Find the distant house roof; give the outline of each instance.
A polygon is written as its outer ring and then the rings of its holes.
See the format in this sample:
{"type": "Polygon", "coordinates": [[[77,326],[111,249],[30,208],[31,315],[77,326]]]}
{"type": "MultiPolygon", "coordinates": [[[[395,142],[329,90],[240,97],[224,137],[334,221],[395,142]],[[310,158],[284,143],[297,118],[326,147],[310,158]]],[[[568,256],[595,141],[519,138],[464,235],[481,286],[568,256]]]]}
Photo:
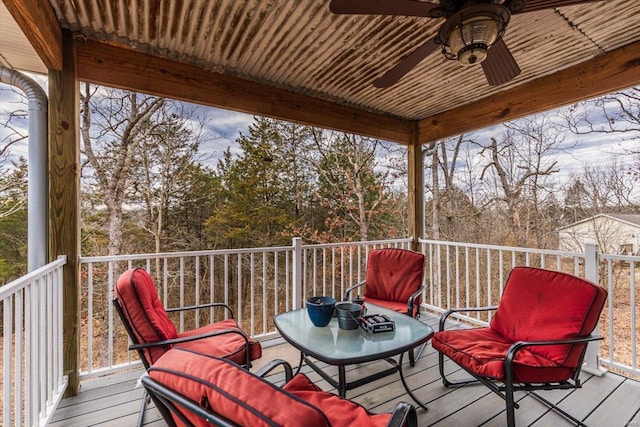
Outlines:
{"type": "Polygon", "coordinates": [[[608,214],[608,215],[619,219],[636,225],[640,225],[640,214],[608,214]]]}
{"type": "Polygon", "coordinates": [[[602,213],[584,219],[562,227],[558,228],[559,231],[576,226],[576,225],[591,221],[595,219],[600,217],[604,217],[620,221],[628,224],[634,226],[640,227],[640,214],[620,214],[606,213],[602,213]]]}

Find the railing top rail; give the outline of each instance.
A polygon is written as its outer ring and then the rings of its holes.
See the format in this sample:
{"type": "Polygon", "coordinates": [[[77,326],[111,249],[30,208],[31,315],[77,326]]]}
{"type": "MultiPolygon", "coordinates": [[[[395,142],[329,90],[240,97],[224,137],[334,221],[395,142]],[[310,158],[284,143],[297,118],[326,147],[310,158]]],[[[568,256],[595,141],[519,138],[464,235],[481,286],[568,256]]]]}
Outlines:
{"type": "Polygon", "coordinates": [[[385,244],[408,243],[413,240],[410,238],[403,238],[401,239],[375,240],[371,241],[355,241],[351,242],[331,243],[315,244],[303,245],[303,249],[311,248],[309,249],[326,248],[340,247],[349,246],[359,246],[378,245],[385,244]]]}
{"type": "Polygon", "coordinates": [[[492,245],[475,243],[451,242],[436,240],[419,239],[419,243],[424,244],[433,244],[447,246],[453,246],[466,247],[478,249],[485,249],[509,251],[520,252],[526,252],[543,254],[548,255],[563,256],[577,258],[584,258],[584,253],[544,249],[531,248],[507,246],[492,245]]]}
{"type": "Polygon", "coordinates": [[[25,275],[1,287],[0,288],[0,300],[2,300],[22,289],[26,286],[41,278],[62,266],[66,264],[67,259],[65,255],[61,255],[56,260],[25,275]]]}
{"type": "Polygon", "coordinates": [[[600,254],[599,252],[598,256],[603,260],[625,261],[632,262],[640,262],[640,256],[636,255],[632,255],[610,254],[600,254]]]}
{"type": "MultiPolygon", "coordinates": [[[[231,255],[249,253],[274,252],[281,252],[293,250],[293,246],[282,246],[278,247],[247,248],[233,249],[226,249],[195,251],[179,252],[151,253],[114,255],[108,256],[92,256],[80,257],[80,263],[119,261],[140,260],[162,258],[172,258],[204,256],[215,255],[231,255]]],[[[406,243],[411,242],[411,238],[365,241],[303,245],[303,249],[310,249],[340,247],[357,245],[358,246],[406,243]]]]}
{"type": "Polygon", "coordinates": [[[123,261],[134,260],[141,260],[161,258],[170,258],[191,257],[217,255],[233,255],[249,253],[276,252],[284,252],[293,250],[293,246],[283,246],[279,247],[246,248],[234,249],[226,249],[195,251],[177,252],[153,253],[130,254],[103,256],[94,256],[80,257],[80,263],[99,262],[123,261]]]}

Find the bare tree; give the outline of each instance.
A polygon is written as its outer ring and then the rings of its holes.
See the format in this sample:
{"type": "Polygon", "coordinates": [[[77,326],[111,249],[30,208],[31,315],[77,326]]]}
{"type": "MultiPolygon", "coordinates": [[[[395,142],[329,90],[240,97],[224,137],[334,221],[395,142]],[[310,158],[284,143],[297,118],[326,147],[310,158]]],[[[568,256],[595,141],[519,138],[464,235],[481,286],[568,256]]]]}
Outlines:
{"type": "Polygon", "coordinates": [[[183,238],[188,239],[189,237],[174,233],[166,235],[167,224],[172,207],[183,201],[181,196],[188,187],[188,181],[192,167],[196,161],[199,147],[203,140],[204,119],[196,115],[196,109],[183,104],[166,101],[164,106],[155,113],[154,120],[145,131],[146,137],[136,149],[137,154],[132,162],[136,169],[131,173],[134,178],[132,196],[142,201],[145,210],[138,210],[138,226],[152,236],[156,254],[163,250],[163,240],[171,240],[174,246],[188,246],[187,241],[177,242],[183,238]]]}
{"type": "Polygon", "coordinates": [[[28,115],[26,98],[22,92],[10,86],[4,87],[0,88],[3,99],[11,100],[8,104],[9,108],[0,112],[2,119],[0,125],[2,138],[0,142],[0,201],[0,219],[8,217],[26,208],[27,200],[27,182],[28,170],[25,158],[12,155],[12,148],[28,138],[27,131],[27,125],[28,115]]]}
{"type": "Polygon", "coordinates": [[[135,149],[146,138],[151,127],[149,122],[154,114],[164,106],[165,99],[114,89],[102,88],[85,83],[81,92],[81,130],[83,153],[86,158],[83,175],[94,182],[101,201],[104,205],[108,214],[108,255],[115,255],[121,253],[123,226],[123,205],[126,199],[126,194],[132,178],[131,167],[134,159],[135,149]],[[92,170],[87,170],[86,166],[90,166],[92,170]]]}
{"type": "Polygon", "coordinates": [[[567,191],[567,197],[571,202],[564,201],[568,208],[579,205],[581,215],[569,219],[574,221],[600,213],[633,213],[637,210],[634,206],[638,203],[634,199],[635,178],[625,170],[625,166],[617,156],[611,156],[608,161],[598,164],[592,164],[584,166],[580,173],[571,175],[567,191]]]}
{"type": "Polygon", "coordinates": [[[548,194],[552,191],[543,178],[558,172],[557,161],[551,159],[551,155],[561,142],[560,132],[554,131],[553,125],[544,115],[505,125],[505,131],[499,141],[492,137],[490,144],[483,147],[482,154],[488,156],[489,162],[484,166],[481,179],[490,179],[493,190],[492,198],[495,202],[504,203],[510,227],[509,233],[513,236],[513,242],[520,246],[526,246],[530,241],[529,231],[533,229],[537,244],[541,244],[540,237],[540,225],[535,212],[541,204],[543,191],[548,194]]]}
{"type": "Polygon", "coordinates": [[[640,179],[640,87],[633,87],[622,91],[616,92],[597,98],[573,104],[563,115],[570,131],[578,135],[600,135],[619,140],[621,151],[626,156],[625,171],[636,180],[640,179]]]}
{"type": "Polygon", "coordinates": [[[471,239],[475,230],[473,220],[479,211],[472,206],[469,196],[464,193],[460,186],[462,182],[459,177],[460,173],[461,159],[471,142],[465,134],[436,142],[433,150],[431,167],[432,171],[433,194],[432,207],[432,222],[433,237],[438,240],[441,233],[443,238],[453,240],[471,239]]]}

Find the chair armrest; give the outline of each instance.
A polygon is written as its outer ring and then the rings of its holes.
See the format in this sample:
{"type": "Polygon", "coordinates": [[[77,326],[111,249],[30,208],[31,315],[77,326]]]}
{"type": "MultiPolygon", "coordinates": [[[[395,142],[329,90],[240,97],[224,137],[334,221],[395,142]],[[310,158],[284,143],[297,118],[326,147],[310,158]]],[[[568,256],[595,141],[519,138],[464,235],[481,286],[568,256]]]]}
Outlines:
{"type": "Polygon", "coordinates": [[[282,359],[274,359],[255,372],[255,376],[256,375],[263,378],[269,373],[277,367],[282,366],[284,370],[285,374],[285,383],[289,382],[293,376],[293,371],[291,365],[286,361],[282,359]]]}
{"type": "Polygon", "coordinates": [[[230,318],[233,319],[234,315],[233,310],[227,304],[223,303],[215,302],[217,303],[210,303],[192,306],[183,307],[169,308],[164,310],[168,313],[189,310],[201,309],[213,307],[224,307],[230,314],[230,318]]]}
{"type": "MultiPolygon", "coordinates": [[[[569,339],[538,341],[520,341],[512,344],[506,354],[504,364],[505,384],[514,384],[513,365],[513,361],[518,351],[530,346],[540,346],[564,344],[572,344],[587,343],[591,341],[602,340],[604,337],[590,335],[588,336],[569,339]]],[[[574,375],[573,380],[578,387],[580,382],[578,377],[582,363],[582,359],[576,369],[574,375]]]]}
{"type": "Polygon", "coordinates": [[[499,307],[495,306],[489,306],[485,307],[467,307],[451,309],[447,310],[441,317],[439,324],[439,331],[443,331],[445,325],[446,319],[450,316],[455,313],[462,312],[473,312],[488,311],[495,310],[499,307]]]}
{"type": "Polygon", "coordinates": [[[219,426],[230,427],[237,425],[230,420],[207,410],[198,403],[178,392],[156,381],[148,376],[140,378],[146,391],[153,400],[166,423],[171,427],[178,426],[174,418],[178,418],[183,425],[193,425],[190,419],[188,419],[185,413],[185,409],[213,425],[219,426]]]}
{"type": "Polygon", "coordinates": [[[129,350],[134,350],[164,346],[177,344],[215,336],[233,333],[242,336],[245,341],[245,345],[249,346],[249,339],[243,331],[239,329],[221,329],[223,330],[212,331],[207,333],[185,337],[166,340],[158,341],[151,343],[145,343],[133,344],[129,346],[129,350]]]}
{"type": "Polygon", "coordinates": [[[565,339],[538,341],[519,341],[511,345],[506,354],[505,359],[505,370],[507,365],[511,366],[517,352],[526,347],[535,346],[543,346],[565,344],[572,344],[587,343],[593,341],[602,340],[603,336],[593,335],[589,335],[589,336],[565,339]]]}
{"type": "Polygon", "coordinates": [[[417,414],[415,408],[411,404],[404,402],[399,402],[396,406],[392,414],[392,416],[387,425],[387,427],[417,427],[417,414]]]}
{"type": "Polygon", "coordinates": [[[415,301],[426,289],[426,285],[422,285],[420,288],[409,297],[407,305],[407,314],[412,317],[413,317],[415,301]]]}
{"type": "Polygon", "coordinates": [[[360,282],[347,288],[345,291],[343,299],[343,300],[348,302],[351,291],[366,284],[366,281],[364,280],[360,282]]]}

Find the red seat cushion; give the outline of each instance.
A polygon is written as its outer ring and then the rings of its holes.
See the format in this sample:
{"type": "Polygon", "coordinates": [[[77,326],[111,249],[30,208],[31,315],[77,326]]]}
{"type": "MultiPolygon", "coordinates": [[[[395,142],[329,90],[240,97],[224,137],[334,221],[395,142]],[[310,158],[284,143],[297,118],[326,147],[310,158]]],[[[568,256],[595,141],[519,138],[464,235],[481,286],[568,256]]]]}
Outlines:
{"type": "MultiPolygon", "coordinates": [[[[117,299],[138,343],[148,343],[177,338],[177,331],[175,326],[171,321],[158,297],[157,291],[152,279],[145,269],[130,269],[122,274],[117,281],[114,291],[114,295],[117,299]]],[[[169,347],[158,347],[144,350],[145,355],[149,363],[153,364],[169,347]]]]}
{"type": "Polygon", "coordinates": [[[369,253],[367,265],[365,297],[379,300],[400,302],[405,304],[405,313],[407,303],[410,296],[419,289],[422,284],[424,269],[424,254],[407,250],[391,248],[373,250],[369,253]]]}
{"type": "MultiPolygon", "coordinates": [[[[271,426],[275,424],[282,426],[330,426],[329,421],[320,409],[293,394],[289,393],[241,368],[228,360],[196,353],[176,346],[164,355],[149,371],[149,376],[160,383],[186,396],[217,414],[221,415],[242,426],[271,426]]],[[[207,422],[182,408],[183,413],[195,426],[210,426],[207,422]]],[[[183,425],[178,418],[174,416],[176,424],[183,425]]]]}
{"type": "MultiPolygon", "coordinates": [[[[239,334],[233,333],[229,333],[177,344],[179,347],[191,349],[197,352],[205,354],[211,354],[229,359],[241,365],[246,364],[245,353],[245,341],[239,334]]],[[[194,330],[188,331],[178,334],[178,338],[200,335],[215,331],[226,329],[234,329],[241,330],[235,319],[227,319],[194,330]]],[[[250,355],[251,360],[259,359],[262,355],[262,349],[260,343],[250,338],[249,337],[250,355]]]]}
{"type": "MultiPolygon", "coordinates": [[[[432,338],[432,347],[441,352],[458,364],[476,375],[483,376],[498,380],[504,380],[504,359],[509,348],[513,343],[509,341],[489,328],[480,328],[476,329],[444,331],[436,332],[432,338]]],[[[522,382],[539,383],[566,380],[572,376],[573,370],[559,365],[525,348],[517,353],[514,362],[514,382],[522,382]]]]}
{"type": "MultiPolygon", "coordinates": [[[[601,287],[580,278],[564,273],[528,267],[516,267],[511,272],[498,308],[489,328],[444,331],[433,334],[432,346],[474,374],[500,380],[504,379],[504,359],[510,346],[517,341],[539,341],[575,338],[589,335],[595,328],[606,298],[606,291],[601,287]]],[[[585,344],[526,347],[519,351],[514,360],[514,381],[536,383],[562,381],[570,378],[578,366],[585,344]]]]}

